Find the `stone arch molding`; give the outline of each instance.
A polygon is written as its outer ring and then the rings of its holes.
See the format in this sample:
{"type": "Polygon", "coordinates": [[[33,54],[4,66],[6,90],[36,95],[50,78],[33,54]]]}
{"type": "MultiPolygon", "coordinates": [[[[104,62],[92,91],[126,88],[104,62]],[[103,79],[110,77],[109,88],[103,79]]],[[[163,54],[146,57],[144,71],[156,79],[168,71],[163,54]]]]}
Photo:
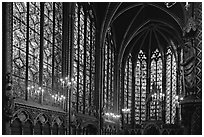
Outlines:
{"type": "Polygon", "coordinates": [[[97,123],[92,121],[87,122],[89,121],[84,121],[81,125],[82,128],[84,128],[88,126],[88,125],[92,125],[92,126],[96,127],[97,130],[97,123]]]}
{"type": "Polygon", "coordinates": [[[41,114],[38,114],[34,120],[34,126],[37,122],[41,122],[39,123],[44,124],[48,122],[49,124],[50,122],[49,123],[49,118],[46,114],[42,113],[39,113],[41,114]]]}
{"type": "Polygon", "coordinates": [[[34,123],[34,119],[32,115],[27,111],[23,109],[20,109],[16,111],[13,115],[13,119],[11,121],[12,124],[14,120],[15,121],[17,119],[19,119],[21,123],[26,123],[24,122],[29,121],[33,124],[34,123]]]}
{"type": "MultiPolygon", "coordinates": [[[[58,126],[59,127],[64,123],[63,119],[58,116],[55,116],[51,124],[53,126],[56,122],[58,126]]],[[[64,126],[65,126],[65,125],[64,124],[64,126]]]]}
{"type": "Polygon", "coordinates": [[[143,135],[147,134],[147,131],[153,127],[159,132],[160,135],[161,133],[160,129],[158,125],[154,123],[151,123],[147,124],[144,128],[143,134],[145,134],[143,135]]]}

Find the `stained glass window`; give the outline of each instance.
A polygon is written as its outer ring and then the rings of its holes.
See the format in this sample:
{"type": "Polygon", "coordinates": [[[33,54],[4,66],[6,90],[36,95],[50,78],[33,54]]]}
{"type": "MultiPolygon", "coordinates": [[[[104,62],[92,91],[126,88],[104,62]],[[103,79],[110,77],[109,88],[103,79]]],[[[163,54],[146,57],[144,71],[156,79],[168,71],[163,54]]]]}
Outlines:
{"type": "Polygon", "coordinates": [[[79,77],[78,93],[78,112],[84,113],[83,112],[83,106],[84,108],[83,101],[83,93],[84,77],[83,73],[84,69],[84,50],[85,52],[84,47],[84,12],[83,7],[80,6],[79,9],[79,38],[78,53],[79,51],[78,57],[78,61],[79,65],[78,70],[79,75],[78,79],[79,77]]]}
{"type": "Polygon", "coordinates": [[[90,96],[91,100],[90,101],[90,105],[92,106],[94,105],[93,102],[95,87],[95,55],[96,57],[95,50],[95,43],[96,31],[95,22],[93,21],[91,21],[91,26],[90,24],[91,28],[91,34],[90,32],[91,37],[91,41],[90,45],[91,43],[90,56],[90,61],[91,59],[90,64],[90,73],[91,79],[90,77],[90,82],[91,86],[90,84],[91,89],[90,96]]]}
{"type": "Polygon", "coordinates": [[[50,102],[48,101],[53,99],[51,98],[52,90],[52,69],[53,45],[53,3],[49,2],[44,4],[44,23],[43,30],[44,38],[43,59],[43,78],[42,76],[43,82],[43,89],[47,91],[47,92],[44,93],[44,98],[43,98],[46,103],[50,102]]]}
{"type": "MultiPolygon", "coordinates": [[[[177,90],[177,70],[175,57],[170,48],[168,48],[165,59],[166,69],[167,70],[163,71],[163,62],[161,54],[159,50],[157,49],[153,51],[150,57],[149,68],[148,70],[148,58],[142,50],[140,50],[136,61],[134,65],[135,86],[134,84],[135,92],[134,90],[135,95],[134,102],[132,102],[131,94],[130,90],[131,84],[128,82],[132,82],[131,75],[131,71],[130,56],[127,60],[124,70],[124,76],[123,80],[121,84],[124,91],[124,107],[126,108],[131,107],[130,103],[134,103],[134,114],[135,124],[140,124],[147,120],[154,120],[161,121],[164,115],[166,120],[165,123],[170,124],[175,124],[176,112],[176,108],[178,104],[178,98],[176,90],[177,90]],[[166,89],[167,90],[163,91],[163,76],[166,75],[166,89]],[[148,79],[147,75],[149,72],[150,78],[149,85],[146,79],[148,79]],[[165,116],[164,114],[164,110],[165,109],[165,116]],[[150,90],[148,93],[148,88],[150,90]]],[[[128,115],[124,113],[124,120],[123,118],[125,124],[130,124],[128,115]]]]}
{"type": "MultiPolygon", "coordinates": [[[[126,108],[131,109],[132,101],[132,59],[130,55],[127,60],[125,68],[124,85],[124,108],[126,108]]],[[[131,113],[127,113],[129,114],[125,114],[124,117],[124,122],[130,124],[131,120],[131,113]]]]}
{"type": "MultiPolygon", "coordinates": [[[[39,73],[40,67],[39,69],[40,55],[40,18],[41,14],[40,9],[40,3],[29,3],[29,26],[29,51],[28,68],[28,86],[34,86],[34,88],[38,88],[39,86],[39,73]]],[[[39,93],[37,93],[32,90],[27,90],[29,91],[30,99],[34,99],[32,100],[37,101],[39,100],[39,93]]]]}
{"type": "Polygon", "coordinates": [[[52,75],[53,89],[53,95],[60,94],[61,94],[65,96],[65,93],[58,93],[63,90],[62,89],[61,83],[59,83],[59,80],[62,76],[62,21],[63,11],[62,13],[63,7],[61,2],[55,2],[54,4],[53,15],[55,18],[53,23],[54,27],[53,34],[54,32],[53,45],[54,43],[53,50],[53,58],[52,62],[54,65],[52,66],[53,71],[52,75]]]}
{"type": "Polygon", "coordinates": [[[74,52],[73,73],[74,80],[77,81],[77,85],[73,90],[73,96],[72,103],[77,112],[88,114],[90,114],[90,112],[88,108],[92,106],[93,104],[93,93],[94,89],[95,63],[95,25],[93,21],[93,16],[91,16],[89,12],[85,12],[85,10],[82,5],[78,4],[75,5],[74,20],[74,26],[73,30],[74,34],[74,52]]]}
{"type": "Polygon", "coordinates": [[[140,124],[142,122],[146,120],[146,88],[147,84],[146,80],[147,76],[147,66],[146,59],[147,59],[143,51],[141,50],[140,49],[137,60],[135,70],[135,120],[136,124],[140,124]]]}
{"type": "MultiPolygon", "coordinates": [[[[77,82],[78,84],[78,63],[79,65],[78,60],[79,52],[78,48],[79,34],[78,36],[79,32],[79,28],[78,26],[79,18],[78,14],[79,16],[79,9],[77,4],[75,5],[74,18],[74,27],[73,31],[74,35],[74,55],[73,70],[73,76],[77,82]]],[[[78,85],[74,87],[73,92],[73,96],[72,101],[74,109],[77,110],[77,104],[76,106],[77,102],[78,90],[78,85]]]]}
{"type": "Polygon", "coordinates": [[[26,87],[25,83],[26,71],[26,49],[27,31],[27,19],[26,21],[27,15],[27,4],[22,2],[17,2],[19,3],[13,3],[13,51],[12,49],[13,57],[12,55],[13,63],[13,90],[15,91],[14,93],[17,98],[21,98],[25,99],[25,91],[26,87]]]}
{"type": "MultiPolygon", "coordinates": [[[[48,2],[50,3],[29,2],[25,3],[15,2],[13,4],[13,66],[14,92],[16,93],[16,97],[27,98],[33,101],[39,102],[43,96],[43,103],[51,106],[54,101],[52,97],[54,94],[54,82],[58,79],[61,72],[61,48],[62,34],[62,3],[56,3],[48,2]],[[42,60],[40,60],[40,56],[44,56],[42,60]],[[42,83],[40,83],[40,77],[42,77],[42,83]],[[44,8],[44,12],[42,14],[42,8],[44,8]],[[42,72],[42,76],[40,76],[40,71],[42,72]],[[43,39],[43,43],[39,42],[43,39]],[[43,64],[41,68],[39,64],[43,64]],[[53,76],[57,74],[59,76],[53,76]],[[43,34],[41,38],[41,33],[43,34]],[[43,26],[40,25],[43,24],[43,26]]],[[[58,95],[58,100],[55,99],[55,103],[60,101],[58,95]]]]}
{"type": "Polygon", "coordinates": [[[114,71],[114,51],[113,47],[112,36],[111,29],[109,29],[108,33],[107,33],[104,47],[103,52],[103,106],[105,110],[110,112],[113,111],[113,91],[114,71]]]}
{"type": "Polygon", "coordinates": [[[177,77],[176,68],[176,64],[175,57],[170,48],[168,48],[167,52],[167,56],[166,61],[167,59],[166,66],[166,97],[166,123],[169,124],[173,124],[175,123],[176,109],[176,88],[177,82],[176,75],[177,77]]]}
{"type": "Polygon", "coordinates": [[[157,48],[153,53],[151,57],[151,68],[150,72],[151,76],[150,85],[151,83],[150,89],[150,93],[152,98],[150,102],[150,119],[153,120],[162,120],[162,106],[163,100],[162,83],[162,63],[161,54],[157,48]]]}

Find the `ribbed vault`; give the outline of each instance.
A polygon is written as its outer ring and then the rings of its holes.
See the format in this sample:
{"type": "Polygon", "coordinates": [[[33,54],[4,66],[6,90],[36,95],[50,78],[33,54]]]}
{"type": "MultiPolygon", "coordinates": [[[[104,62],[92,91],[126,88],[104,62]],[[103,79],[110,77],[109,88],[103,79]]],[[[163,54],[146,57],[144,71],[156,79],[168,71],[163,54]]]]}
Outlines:
{"type": "Polygon", "coordinates": [[[158,48],[162,54],[168,45],[170,45],[170,40],[172,40],[176,43],[181,43],[182,30],[185,18],[183,6],[186,3],[176,3],[172,8],[167,8],[164,3],[141,3],[125,2],[123,3],[103,3],[104,7],[106,7],[107,11],[101,11],[97,14],[101,14],[100,18],[104,17],[105,22],[103,22],[103,30],[105,34],[107,27],[111,25],[114,34],[116,49],[117,54],[120,55],[118,59],[119,63],[124,62],[127,56],[131,53],[134,59],[136,59],[138,53],[141,48],[147,54],[151,54],[152,51],[158,48]]]}

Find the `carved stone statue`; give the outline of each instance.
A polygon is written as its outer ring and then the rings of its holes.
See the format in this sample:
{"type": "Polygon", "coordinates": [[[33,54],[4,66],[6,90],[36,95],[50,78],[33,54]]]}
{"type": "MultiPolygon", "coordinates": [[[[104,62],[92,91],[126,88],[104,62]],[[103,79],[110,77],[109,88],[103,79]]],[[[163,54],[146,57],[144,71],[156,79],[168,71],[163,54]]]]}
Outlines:
{"type": "Polygon", "coordinates": [[[184,46],[182,47],[184,52],[184,58],[182,64],[181,62],[181,66],[183,66],[183,71],[184,75],[182,76],[184,76],[183,81],[184,79],[184,85],[186,93],[186,95],[189,95],[192,91],[195,85],[195,63],[196,53],[195,49],[192,45],[191,42],[186,42],[184,46]]]}

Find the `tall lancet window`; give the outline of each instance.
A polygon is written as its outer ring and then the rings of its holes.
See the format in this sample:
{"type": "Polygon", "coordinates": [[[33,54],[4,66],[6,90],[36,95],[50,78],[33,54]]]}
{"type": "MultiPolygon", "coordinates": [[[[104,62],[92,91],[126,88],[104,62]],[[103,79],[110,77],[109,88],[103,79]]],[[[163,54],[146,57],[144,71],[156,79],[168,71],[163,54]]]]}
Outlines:
{"type": "MultiPolygon", "coordinates": [[[[26,84],[25,85],[26,75],[26,45],[27,35],[26,31],[28,22],[27,21],[27,4],[23,3],[13,3],[13,50],[12,48],[13,56],[13,86],[14,94],[16,94],[16,97],[23,98],[24,100],[25,96],[26,84]]],[[[31,69],[33,72],[33,76],[30,77],[31,80],[36,82],[37,84],[38,82],[38,71],[39,73],[38,59],[33,59],[33,57],[31,55],[32,62],[36,62],[32,64],[34,65],[29,64],[31,65],[33,69],[31,69]]],[[[35,44],[35,42],[33,48],[34,48],[38,51],[39,48],[38,44],[39,44],[39,40],[38,43],[35,44]]],[[[39,39],[39,35],[35,35],[37,40],[38,37],[39,39]]],[[[38,25],[37,28],[39,28],[38,25]]]]}
{"type": "Polygon", "coordinates": [[[61,62],[62,40],[62,3],[56,3],[48,2],[43,3],[35,2],[29,2],[25,3],[21,2],[13,2],[13,45],[12,49],[13,69],[13,83],[14,93],[17,98],[22,98],[28,100],[42,103],[48,105],[60,106],[64,108],[64,99],[65,95],[62,91],[59,85],[58,81],[61,76],[61,70],[62,66],[61,62]]]}
{"type": "Polygon", "coordinates": [[[114,88],[113,84],[114,78],[114,49],[111,30],[110,28],[106,36],[105,43],[103,51],[103,76],[104,74],[103,81],[103,103],[104,111],[107,112],[112,112],[113,110],[113,94],[114,88]]]}
{"type": "Polygon", "coordinates": [[[91,114],[90,109],[89,109],[93,104],[94,85],[95,69],[95,57],[94,59],[95,53],[95,26],[93,13],[91,10],[87,12],[83,5],[77,3],[76,5],[75,3],[74,20],[74,24],[73,33],[74,39],[73,44],[74,42],[74,48],[73,73],[73,77],[77,83],[73,90],[72,102],[73,106],[72,106],[77,112],[87,114],[91,114]]]}
{"type": "Polygon", "coordinates": [[[142,122],[146,120],[146,87],[147,85],[146,81],[147,75],[147,66],[146,59],[147,59],[145,55],[141,49],[140,52],[139,52],[136,64],[135,73],[135,120],[136,124],[140,124],[142,122]]]}
{"type": "MultiPolygon", "coordinates": [[[[124,78],[124,108],[126,108],[131,109],[132,101],[132,66],[133,68],[132,64],[132,60],[131,56],[129,56],[126,63],[125,67],[124,78]]],[[[124,122],[128,124],[132,123],[131,122],[131,113],[128,113],[124,115],[124,122]]]]}
{"type": "Polygon", "coordinates": [[[150,120],[162,120],[162,105],[164,97],[162,91],[162,62],[161,55],[158,49],[156,49],[153,53],[151,57],[151,66],[150,71],[151,77],[150,84],[150,93],[151,97],[150,106],[150,120]]]}
{"type": "Polygon", "coordinates": [[[63,89],[59,83],[59,79],[61,78],[62,74],[62,28],[63,12],[63,4],[60,2],[56,2],[58,3],[54,3],[54,19],[53,26],[55,26],[54,32],[53,32],[54,37],[53,42],[54,46],[53,47],[53,54],[52,59],[53,57],[53,62],[51,63],[55,64],[53,66],[53,81],[52,79],[53,84],[53,88],[55,92],[55,94],[59,94],[59,91],[63,89]]]}
{"type": "MultiPolygon", "coordinates": [[[[44,4],[44,30],[43,30],[44,35],[43,44],[44,42],[43,55],[43,87],[47,92],[44,93],[45,97],[44,99],[46,103],[49,103],[49,100],[53,99],[48,97],[51,97],[48,95],[52,93],[52,71],[53,65],[52,67],[53,57],[53,49],[54,45],[53,40],[53,30],[54,32],[53,25],[53,3],[49,2],[44,4]]],[[[59,93],[58,93],[56,94],[61,94],[59,93]]]]}
{"type": "Polygon", "coordinates": [[[177,84],[176,74],[177,76],[176,69],[176,64],[175,57],[170,48],[168,48],[166,55],[166,119],[166,123],[169,124],[173,124],[175,123],[176,109],[176,89],[177,84]]]}

